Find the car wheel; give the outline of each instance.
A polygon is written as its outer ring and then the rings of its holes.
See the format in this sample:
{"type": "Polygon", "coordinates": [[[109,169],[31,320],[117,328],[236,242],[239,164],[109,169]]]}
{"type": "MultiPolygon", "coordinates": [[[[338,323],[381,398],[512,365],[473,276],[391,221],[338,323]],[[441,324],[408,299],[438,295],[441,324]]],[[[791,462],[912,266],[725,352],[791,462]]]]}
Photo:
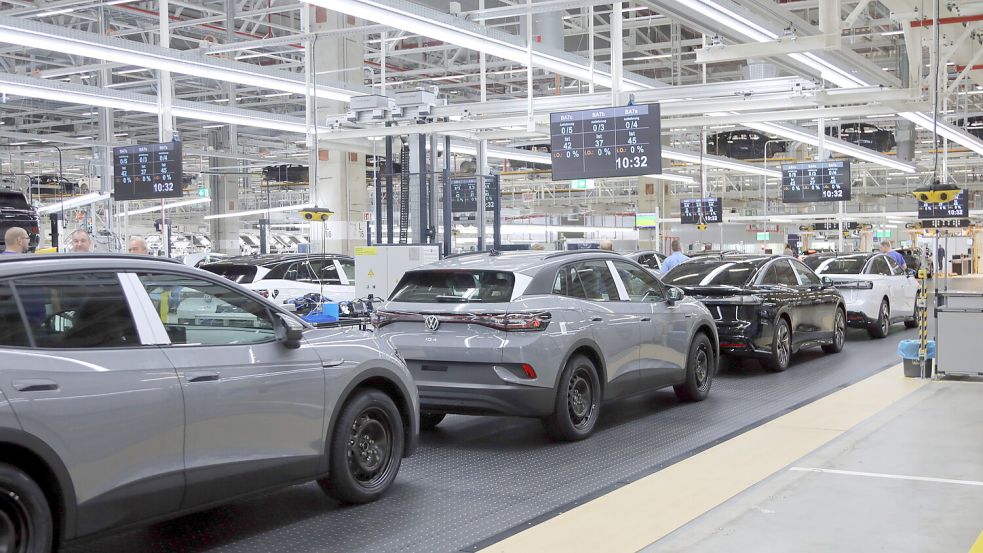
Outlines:
{"type": "Polygon", "coordinates": [[[714,371],[714,357],[711,343],[705,334],[700,333],[695,336],[688,355],[686,371],[686,381],[682,384],[673,387],[675,393],[679,399],[686,401],[701,401],[707,397],[711,387],[714,371]]]}
{"type": "Polygon", "coordinates": [[[404,432],[400,414],[392,399],[381,391],[367,389],[356,392],[344,405],[330,443],[329,458],[329,477],[317,481],[324,491],[340,502],[358,504],[374,501],[383,495],[398,473],[404,449],[404,432]]]}
{"type": "Polygon", "coordinates": [[[871,338],[883,338],[888,335],[890,324],[890,311],[889,306],[886,300],[882,300],[878,313],[878,319],[868,326],[868,333],[871,338]]]}
{"type": "Polygon", "coordinates": [[[546,430],[555,440],[574,441],[585,439],[593,432],[600,410],[600,388],[597,370],[592,362],[587,357],[576,355],[569,360],[560,378],[555,405],[554,412],[543,420],[546,430]]]}
{"type": "Polygon", "coordinates": [[[769,369],[775,372],[780,372],[787,369],[790,361],[791,353],[791,332],[789,324],[784,318],[779,318],[776,323],[774,332],[771,358],[768,361],[767,365],[769,369]]]}
{"type": "Polygon", "coordinates": [[[24,472],[10,465],[0,463],[0,552],[21,553],[49,553],[53,547],[53,520],[46,497],[38,485],[24,472]]]}
{"type": "Polygon", "coordinates": [[[845,318],[841,309],[837,308],[834,317],[833,340],[833,344],[827,344],[822,346],[822,350],[826,353],[838,353],[842,351],[844,345],[846,329],[845,318]]]}
{"type": "Polygon", "coordinates": [[[434,413],[422,412],[420,416],[420,427],[421,431],[433,431],[441,421],[445,418],[446,414],[442,413],[434,413]]]}

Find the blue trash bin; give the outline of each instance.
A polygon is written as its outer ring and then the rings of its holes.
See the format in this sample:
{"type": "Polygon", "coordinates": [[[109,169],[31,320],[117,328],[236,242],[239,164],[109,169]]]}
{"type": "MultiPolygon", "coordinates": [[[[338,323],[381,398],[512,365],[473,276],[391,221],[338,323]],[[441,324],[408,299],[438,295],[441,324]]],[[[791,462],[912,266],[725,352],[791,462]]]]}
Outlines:
{"type": "MultiPolygon", "coordinates": [[[[916,340],[904,340],[899,343],[898,350],[898,354],[903,358],[904,374],[907,377],[921,377],[921,369],[918,357],[920,341],[916,340]]],[[[931,377],[934,366],[934,360],[936,356],[936,342],[932,340],[927,341],[926,356],[926,376],[931,377]]]]}

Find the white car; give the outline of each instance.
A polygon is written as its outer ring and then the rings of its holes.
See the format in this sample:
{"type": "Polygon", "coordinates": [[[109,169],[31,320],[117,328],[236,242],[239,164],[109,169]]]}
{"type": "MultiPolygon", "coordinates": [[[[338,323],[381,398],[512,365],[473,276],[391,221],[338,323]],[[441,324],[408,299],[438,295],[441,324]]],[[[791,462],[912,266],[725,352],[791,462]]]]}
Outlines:
{"type": "Polygon", "coordinates": [[[915,308],[919,284],[910,271],[906,271],[893,259],[887,255],[879,253],[846,255],[818,254],[806,257],[803,261],[818,274],[833,280],[837,289],[842,293],[847,307],[847,324],[852,327],[866,328],[872,338],[882,338],[887,335],[891,324],[901,322],[908,328],[916,327],[915,308]]]}
{"type": "Polygon", "coordinates": [[[332,302],[351,301],[355,299],[355,267],[353,257],[337,254],[310,254],[240,256],[226,259],[216,263],[201,264],[200,268],[227,278],[257,292],[278,304],[284,304],[293,299],[312,293],[319,294],[332,302]]]}

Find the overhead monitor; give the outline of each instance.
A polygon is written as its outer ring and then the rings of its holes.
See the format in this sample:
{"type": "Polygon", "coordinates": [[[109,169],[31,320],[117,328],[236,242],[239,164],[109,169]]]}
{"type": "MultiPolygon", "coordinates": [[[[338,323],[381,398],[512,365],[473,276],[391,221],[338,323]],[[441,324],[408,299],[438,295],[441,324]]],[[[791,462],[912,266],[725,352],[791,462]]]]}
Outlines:
{"type": "Polygon", "coordinates": [[[658,213],[636,213],[635,218],[635,228],[655,228],[658,224],[658,213]]]}
{"type": "MultiPolygon", "coordinates": [[[[840,231],[840,222],[816,222],[811,225],[813,230],[818,231],[840,231]]],[[[854,221],[843,222],[842,230],[857,230],[860,226],[858,222],[854,221]]]]}
{"type": "Polygon", "coordinates": [[[661,135],[660,108],[658,104],[604,108],[580,111],[552,113],[550,117],[551,147],[553,180],[567,180],[661,174],[661,135]]]}
{"type": "Polygon", "coordinates": [[[704,198],[700,199],[684,199],[680,201],[680,216],[682,224],[717,223],[722,222],[723,216],[722,202],[720,198],[704,198]]]}
{"type": "Polygon", "coordinates": [[[182,150],[181,141],[163,143],[117,147],[113,149],[114,181],[114,197],[116,201],[172,198],[178,198],[183,196],[182,181],[182,150]]]}
{"type": "Polygon", "coordinates": [[[849,201],[851,197],[850,161],[827,161],[792,164],[783,164],[782,169],[782,197],[783,203],[801,203],[849,201]]]}
{"type": "Polygon", "coordinates": [[[950,201],[943,203],[935,203],[931,204],[918,201],[918,219],[956,219],[969,217],[968,191],[964,189],[950,201]]]}
{"type": "MultiPolygon", "coordinates": [[[[451,213],[478,212],[478,176],[453,178],[449,180],[451,191],[451,213]]],[[[485,184],[484,191],[486,211],[490,212],[495,209],[499,201],[499,196],[496,178],[485,176],[485,184]]]]}

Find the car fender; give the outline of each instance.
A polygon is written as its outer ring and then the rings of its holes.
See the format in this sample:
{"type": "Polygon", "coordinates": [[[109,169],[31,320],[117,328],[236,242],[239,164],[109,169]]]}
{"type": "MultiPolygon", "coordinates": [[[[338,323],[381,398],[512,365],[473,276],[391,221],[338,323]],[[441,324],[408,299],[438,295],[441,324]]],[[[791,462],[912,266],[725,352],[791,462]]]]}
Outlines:
{"type": "Polygon", "coordinates": [[[559,384],[559,380],[563,373],[563,369],[573,356],[576,351],[582,347],[590,347],[595,353],[601,365],[598,369],[600,373],[598,376],[601,382],[602,390],[606,388],[607,382],[606,373],[607,375],[606,361],[601,352],[602,350],[593,338],[582,337],[569,346],[563,357],[562,364],[558,371],[553,386],[554,391],[559,384]]]}
{"type": "MultiPolygon", "coordinates": [[[[74,485],[68,470],[54,451],[40,439],[35,436],[20,429],[19,424],[17,428],[0,427],[0,445],[6,444],[16,446],[26,450],[43,460],[55,478],[60,489],[62,504],[49,506],[56,511],[60,508],[61,527],[59,533],[61,540],[67,540],[75,537],[77,530],[77,520],[76,516],[77,504],[74,485]]],[[[0,461],[4,454],[0,453],[0,461]]],[[[0,452],[4,448],[0,447],[0,452]]]]}

